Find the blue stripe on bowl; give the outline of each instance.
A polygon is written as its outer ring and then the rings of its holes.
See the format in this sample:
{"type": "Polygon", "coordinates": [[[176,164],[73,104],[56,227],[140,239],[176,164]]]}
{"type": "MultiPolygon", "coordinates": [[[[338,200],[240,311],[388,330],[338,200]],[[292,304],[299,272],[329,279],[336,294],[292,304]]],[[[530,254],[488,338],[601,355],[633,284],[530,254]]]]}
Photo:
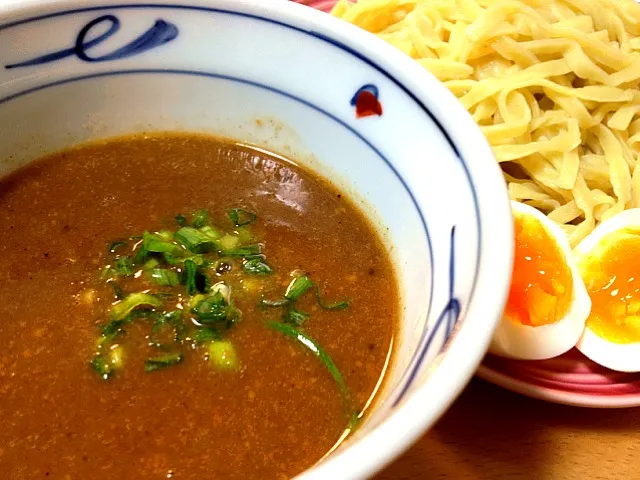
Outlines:
{"type": "MultiPolygon", "coordinates": [[[[451,135],[424,103],[407,87],[377,63],[343,43],[314,31],[310,31],[276,20],[252,14],[199,6],[155,4],[122,4],[71,9],[28,18],[0,25],[0,31],[29,23],[72,14],[98,11],[124,9],[159,9],[196,11],[245,17],[281,26],[316,38],[357,58],[382,74],[409,96],[434,123],[461,163],[472,193],[478,233],[477,256],[469,299],[473,296],[477,285],[482,243],[482,232],[477,191],[466,162],[451,135]]],[[[299,102],[329,117],[349,130],[375,151],[402,183],[419,213],[428,240],[431,265],[434,266],[433,255],[428,227],[422,211],[416,201],[413,193],[405,181],[387,159],[364,137],[339,119],[319,107],[299,98],[269,86],[243,79],[230,77],[213,73],[181,70],[129,70],[90,75],[57,81],[27,90],[0,100],[1,104],[13,99],[42,89],[75,81],[103,76],[142,73],[168,73],[206,76],[240,82],[274,92],[299,102]]],[[[419,345],[409,364],[409,370],[402,379],[392,404],[397,405],[410,387],[429,349],[432,340],[440,325],[437,321],[432,330],[425,328],[421,335],[419,345]]],[[[433,291],[430,291],[428,318],[432,309],[433,291]]],[[[454,326],[447,322],[447,332],[449,335],[454,326]]],[[[431,285],[433,285],[433,267],[431,273],[431,285]]]]}

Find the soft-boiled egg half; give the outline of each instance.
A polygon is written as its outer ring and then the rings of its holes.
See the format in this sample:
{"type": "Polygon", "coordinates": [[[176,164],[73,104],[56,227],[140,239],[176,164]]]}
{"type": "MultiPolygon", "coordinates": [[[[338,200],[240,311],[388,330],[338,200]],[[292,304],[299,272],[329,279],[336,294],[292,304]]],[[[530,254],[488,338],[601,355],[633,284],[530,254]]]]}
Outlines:
{"type": "Polygon", "coordinates": [[[591,308],[591,302],[565,234],[559,226],[533,207],[517,202],[512,202],[515,238],[514,261],[510,291],[502,320],[494,334],[490,349],[492,353],[506,357],[531,360],[541,360],[561,355],[575,346],[582,333],[591,308]]]}
{"type": "Polygon", "coordinates": [[[577,245],[574,251],[582,277],[592,301],[592,308],[582,336],[577,344],[577,348],[585,355],[597,363],[613,370],[628,372],[640,372],[640,209],[636,208],[624,211],[600,224],[593,232],[577,245]]]}

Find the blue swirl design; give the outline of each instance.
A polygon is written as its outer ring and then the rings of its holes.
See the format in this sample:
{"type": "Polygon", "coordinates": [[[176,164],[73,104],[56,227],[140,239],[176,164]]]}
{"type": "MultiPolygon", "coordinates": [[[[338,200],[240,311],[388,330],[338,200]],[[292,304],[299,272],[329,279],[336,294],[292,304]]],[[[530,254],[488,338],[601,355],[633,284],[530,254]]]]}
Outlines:
{"type": "Polygon", "coordinates": [[[75,56],[79,59],[86,62],[102,62],[116,60],[138,55],[172,41],[178,36],[179,31],[175,24],[162,20],[157,20],[148,30],[132,41],[112,52],[99,56],[89,56],[88,50],[100,44],[120,30],[120,21],[115,15],[103,15],[89,22],[81,29],[76,38],[75,46],[14,64],[6,65],[6,69],[40,65],[57,61],[68,57],[75,56]],[[90,32],[97,26],[104,23],[110,24],[108,30],[95,38],[87,40],[90,32]]]}
{"type": "MultiPolygon", "coordinates": [[[[461,154],[459,147],[448,131],[423,100],[419,98],[402,82],[375,61],[344,43],[317,31],[297,27],[284,22],[250,13],[232,11],[221,8],[205,7],[196,5],[147,3],[130,4],[125,2],[104,6],[80,7],[57,12],[34,16],[4,24],[0,23],[0,31],[47,19],[69,16],[80,13],[110,11],[114,9],[133,10],[148,10],[163,9],[171,11],[188,11],[236,16],[277,25],[304,35],[311,36],[352,56],[379,72],[412,99],[433,122],[460,162],[472,193],[475,215],[475,222],[479,236],[476,248],[477,255],[473,271],[473,280],[468,296],[472,298],[476,289],[482,252],[482,235],[483,225],[480,219],[478,195],[467,161],[461,154]]],[[[447,339],[459,318],[460,308],[460,301],[453,296],[454,250],[453,239],[455,235],[455,226],[451,233],[452,240],[450,270],[450,298],[434,325],[432,330],[425,328],[421,335],[418,349],[414,354],[410,362],[411,369],[402,382],[400,392],[393,404],[397,406],[411,386],[420,368],[437,332],[445,325],[447,339]]],[[[116,74],[157,73],[174,73],[209,76],[223,78],[223,76],[202,72],[147,70],[132,70],[128,71],[104,72],[54,82],[38,86],[0,99],[0,104],[33,92],[74,81],[116,74]]],[[[366,139],[357,132],[351,130],[381,157],[403,184],[420,214],[430,248],[429,229],[412,192],[405,181],[383,155],[366,139]]],[[[76,47],[8,67],[13,68],[51,62],[70,56],[77,55],[76,47]]],[[[144,50],[172,41],[178,34],[178,29],[173,25],[158,19],[152,30],[173,29],[173,34],[166,35],[165,40],[144,50]]],[[[107,32],[92,40],[87,41],[83,38],[80,42],[82,53],[105,40],[104,35],[112,36],[118,28],[112,31],[107,32]]],[[[343,124],[345,128],[352,129],[317,106],[307,105],[343,124]]],[[[107,19],[115,24],[120,22],[113,15],[106,15],[93,21],[107,19]]],[[[286,92],[278,92],[272,87],[255,84],[286,96],[286,92]]],[[[433,252],[430,251],[431,264],[433,265],[433,252]]],[[[92,61],[104,61],[107,59],[99,58],[92,61]]],[[[429,312],[433,306],[430,301],[429,312]]],[[[434,296],[431,290],[430,299],[434,296]]]]}
{"type": "Polygon", "coordinates": [[[445,329],[445,339],[441,351],[443,350],[458,320],[461,309],[461,305],[459,300],[455,295],[455,238],[456,228],[454,225],[451,230],[450,241],[449,276],[449,294],[447,303],[438,317],[431,330],[425,329],[420,345],[412,360],[413,365],[411,367],[407,378],[392,405],[394,407],[399,404],[413,383],[420,369],[429,350],[433,340],[438,332],[444,327],[445,329]]]}

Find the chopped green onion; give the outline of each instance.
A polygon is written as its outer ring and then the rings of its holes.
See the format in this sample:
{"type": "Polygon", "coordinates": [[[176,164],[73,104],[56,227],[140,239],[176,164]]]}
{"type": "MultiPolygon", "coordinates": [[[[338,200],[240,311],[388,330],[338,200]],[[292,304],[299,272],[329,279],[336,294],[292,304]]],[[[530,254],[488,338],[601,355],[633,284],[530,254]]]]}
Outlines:
{"type": "Polygon", "coordinates": [[[313,287],[313,283],[307,275],[299,275],[294,278],[289,285],[285,293],[285,298],[291,301],[296,301],[305,293],[311,288],[313,287]]]}
{"type": "Polygon", "coordinates": [[[195,228],[200,228],[204,226],[209,224],[209,214],[206,209],[202,209],[197,211],[193,213],[192,220],[192,226],[195,228]]]}
{"type": "Polygon", "coordinates": [[[235,257],[246,257],[258,255],[262,253],[262,248],[260,244],[256,244],[252,245],[242,246],[227,250],[222,250],[221,253],[222,256],[235,257]]]}
{"type": "Polygon", "coordinates": [[[188,304],[188,305],[192,312],[193,312],[200,302],[202,302],[206,297],[205,295],[201,294],[196,294],[189,299],[188,304]]]}
{"type": "Polygon", "coordinates": [[[100,376],[103,380],[107,380],[114,373],[114,369],[108,360],[102,355],[98,355],[91,360],[90,365],[100,376]]]}
{"type": "Polygon", "coordinates": [[[168,325],[173,331],[173,341],[177,343],[181,343],[185,335],[185,324],[183,318],[183,314],[181,310],[175,310],[162,315],[155,321],[151,331],[150,340],[156,346],[161,346],[160,342],[156,340],[157,335],[161,333],[168,325]]]}
{"type": "Polygon", "coordinates": [[[128,245],[127,241],[121,240],[116,240],[109,245],[108,250],[111,253],[115,253],[118,248],[123,247],[128,245]]]}
{"type": "Polygon", "coordinates": [[[171,265],[181,265],[185,260],[189,260],[193,261],[197,265],[202,265],[206,262],[203,256],[199,254],[195,254],[187,257],[183,256],[176,257],[165,253],[163,256],[166,262],[171,265]]]}
{"type": "Polygon", "coordinates": [[[135,265],[139,265],[144,264],[146,260],[149,253],[143,241],[139,246],[138,250],[137,250],[135,256],[134,254],[133,263],[135,265]]]}
{"type": "Polygon", "coordinates": [[[160,240],[163,241],[170,242],[173,240],[173,236],[174,236],[173,232],[169,230],[162,230],[158,232],[154,235],[160,240]]]}
{"type": "Polygon", "coordinates": [[[185,226],[187,223],[187,219],[183,214],[179,214],[175,216],[176,223],[181,227],[185,226]]]}
{"type": "Polygon", "coordinates": [[[192,309],[192,313],[196,314],[199,322],[205,324],[223,321],[227,318],[228,310],[228,304],[224,296],[220,291],[216,291],[215,293],[207,297],[192,309]]]}
{"type": "Polygon", "coordinates": [[[153,295],[145,293],[132,293],[116,304],[112,307],[111,314],[113,320],[120,320],[125,318],[135,309],[139,307],[148,306],[155,308],[160,308],[162,305],[162,301],[157,297],[153,295]]]}
{"type": "Polygon", "coordinates": [[[198,344],[207,343],[212,341],[221,340],[221,336],[218,331],[212,328],[207,327],[203,327],[198,329],[191,335],[193,340],[198,344]]]}
{"type": "Polygon", "coordinates": [[[209,360],[214,364],[214,366],[221,370],[237,370],[239,366],[239,361],[235,349],[231,343],[227,341],[214,341],[208,345],[209,360]]]}
{"type": "Polygon", "coordinates": [[[237,208],[232,209],[228,209],[227,214],[230,219],[236,227],[248,225],[256,221],[257,215],[254,213],[243,209],[237,208]]]}
{"type": "Polygon", "coordinates": [[[249,226],[242,227],[238,227],[233,234],[237,237],[241,244],[248,244],[252,243],[255,239],[254,235],[252,234],[249,226]]]}
{"type": "Polygon", "coordinates": [[[194,295],[197,290],[196,282],[197,266],[192,260],[189,259],[184,262],[184,281],[187,292],[190,295],[194,295]]]}
{"type": "Polygon", "coordinates": [[[238,308],[231,304],[228,308],[226,320],[225,324],[225,328],[229,329],[235,324],[241,320],[242,312],[238,308]]]}
{"type": "Polygon", "coordinates": [[[113,279],[116,275],[117,277],[117,272],[110,266],[105,266],[102,270],[100,274],[100,276],[101,280],[106,281],[110,281],[110,279],[113,279]]]}
{"type": "Polygon", "coordinates": [[[149,252],[166,254],[174,256],[182,256],[186,253],[180,246],[170,240],[168,240],[169,236],[165,234],[152,234],[145,232],[143,236],[144,241],[143,244],[144,248],[149,252]]]}
{"type": "Polygon", "coordinates": [[[109,350],[109,360],[111,364],[113,369],[121,369],[123,366],[123,358],[124,350],[122,346],[115,346],[109,350]]]}
{"type": "Polygon", "coordinates": [[[185,336],[185,332],[186,328],[183,318],[183,312],[180,310],[175,310],[165,314],[164,317],[174,328],[175,334],[175,342],[181,343],[185,336]]]}
{"type": "Polygon", "coordinates": [[[305,347],[316,356],[327,369],[335,381],[342,395],[346,405],[349,410],[350,417],[352,413],[351,396],[349,390],[339,370],[327,352],[326,352],[311,338],[302,333],[296,328],[288,324],[275,322],[268,322],[267,326],[272,329],[281,333],[286,336],[295,340],[305,347]]]}
{"type": "Polygon", "coordinates": [[[210,236],[192,227],[183,227],[175,233],[175,239],[191,251],[197,254],[210,252],[216,250],[216,244],[210,236]]]}
{"type": "Polygon", "coordinates": [[[152,329],[152,333],[156,333],[160,331],[163,326],[169,325],[173,326],[177,324],[182,323],[182,310],[177,310],[169,312],[157,316],[152,329]]]}
{"type": "Polygon", "coordinates": [[[285,312],[284,317],[285,322],[296,326],[300,326],[311,316],[304,312],[299,311],[292,307],[285,312]]]}
{"type": "Polygon", "coordinates": [[[104,326],[101,331],[101,335],[106,338],[115,336],[122,331],[123,326],[130,322],[130,320],[126,318],[123,319],[113,320],[104,326]]]}
{"type": "Polygon", "coordinates": [[[160,286],[175,286],[179,284],[180,280],[178,274],[174,271],[169,269],[155,268],[150,271],[150,275],[153,280],[160,286]]]}
{"type": "Polygon", "coordinates": [[[114,291],[114,295],[117,300],[122,300],[125,296],[125,295],[121,287],[114,281],[109,281],[109,286],[110,284],[114,291]]]}
{"type": "Polygon", "coordinates": [[[146,270],[150,270],[155,268],[159,266],[160,264],[159,260],[155,258],[152,258],[145,262],[144,266],[142,267],[146,270]]]}
{"type": "Polygon", "coordinates": [[[132,276],[134,272],[133,265],[131,258],[127,256],[119,257],[115,262],[115,269],[118,274],[124,276],[132,276]]]}
{"type": "Polygon", "coordinates": [[[267,265],[261,257],[254,257],[246,260],[243,264],[243,270],[247,273],[253,275],[267,275],[272,273],[272,269],[267,265]]]}
{"type": "Polygon", "coordinates": [[[241,242],[238,235],[226,233],[218,241],[220,250],[225,251],[232,250],[239,246],[241,242]]]}
{"type": "Polygon", "coordinates": [[[223,235],[222,233],[216,230],[211,226],[209,225],[205,225],[199,229],[200,231],[201,232],[209,237],[214,240],[216,240],[222,237],[223,235]]]}
{"type": "MultiPolygon", "coordinates": [[[[130,322],[137,319],[151,320],[155,321],[162,316],[162,313],[156,311],[144,310],[134,310],[125,318],[130,322]]],[[[156,293],[154,296],[158,297],[160,295],[156,293]]]]}
{"type": "Polygon", "coordinates": [[[350,302],[349,300],[344,300],[339,302],[328,304],[323,301],[320,294],[319,287],[316,286],[315,290],[315,294],[318,305],[323,309],[328,310],[341,310],[345,309],[349,306],[350,302]]]}
{"type": "Polygon", "coordinates": [[[178,364],[183,360],[183,355],[179,353],[175,353],[147,359],[144,365],[145,372],[150,372],[166,367],[178,364]]]}

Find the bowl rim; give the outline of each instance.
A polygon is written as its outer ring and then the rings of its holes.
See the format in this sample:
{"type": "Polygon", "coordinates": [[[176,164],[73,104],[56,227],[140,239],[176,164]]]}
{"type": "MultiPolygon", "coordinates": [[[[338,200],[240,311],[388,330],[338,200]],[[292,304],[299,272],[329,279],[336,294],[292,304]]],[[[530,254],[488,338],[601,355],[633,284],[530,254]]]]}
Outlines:
{"type": "Polygon", "coordinates": [[[445,347],[445,353],[435,360],[424,383],[414,388],[403,402],[372,430],[297,476],[296,480],[319,480],[333,477],[348,480],[365,478],[380,470],[405,450],[436,421],[454,401],[471,378],[486,352],[494,330],[500,320],[510,281],[513,252],[512,216],[506,187],[500,168],[484,135],[463,106],[447,88],[416,62],[374,35],[336,18],[300,4],[283,0],[112,0],[16,0],[0,4],[0,27],[4,25],[3,17],[11,17],[10,22],[39,13],[45,17],[50,13],[102,6],[113,8],[140,5],[163,7],[174,5],[184,7],[220,8],[254,14],[305,30],[311,30],[343,45],[389,72],[416,100],[425,105],[435,105],[448,113],[444,116],[431,111],[458,149],[474,182],[478,203],[480,248],[475,289],[470,296],[461,321],[445,347]]]}

